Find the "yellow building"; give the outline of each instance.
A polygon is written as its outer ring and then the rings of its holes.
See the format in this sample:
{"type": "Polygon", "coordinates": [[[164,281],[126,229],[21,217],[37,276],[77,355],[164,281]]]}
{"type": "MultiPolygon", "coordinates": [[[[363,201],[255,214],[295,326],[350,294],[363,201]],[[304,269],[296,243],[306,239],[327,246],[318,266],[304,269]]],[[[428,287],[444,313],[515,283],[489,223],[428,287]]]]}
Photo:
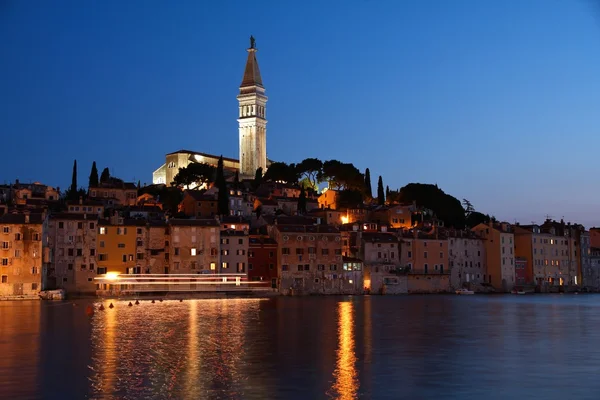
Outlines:
{"type": "Polygon", "coordinates": [[[98,274],[114,273],[123,274],[141,273],[140,267],[136,267],[136,258],[137,248],[136,241],[137,235],[142,233],[137,229],[143,229],[139,225],[141,221],[133,220],[130,221],[126,220],[120,225],[113,225],[104,220],[100,220],[98,228],[97,245],[97,252],[98,274]]]}
{"type": "Polygon", "coordinates": [[[6,214],[0,217],[0,297],[13,298],[38,298],[39,291],[42,290],[42,234],[45,221],[41,214],[6,214]]]}
{"type": "Polygon", "coordinates": [[[486,260],[488,276],[488,282],[495,288],[504,292],[511,291],[515,284],[514,245],[514,235],[511,225],[506,223],[491,223],[487,224],[481,223],[471,229],[484,239],[486,260]]]}

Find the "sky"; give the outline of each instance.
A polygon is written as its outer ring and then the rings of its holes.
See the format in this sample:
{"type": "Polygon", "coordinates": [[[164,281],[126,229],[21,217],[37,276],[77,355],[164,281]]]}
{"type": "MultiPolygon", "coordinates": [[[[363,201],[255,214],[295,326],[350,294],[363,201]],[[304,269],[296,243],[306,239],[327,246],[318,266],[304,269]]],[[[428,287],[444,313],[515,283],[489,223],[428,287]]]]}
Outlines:
{"type": "Polygon", "coordinates": [[[459,199],[468,198],[477,210],[509,222],[542,223],[546,216],[587,225],[600,225],[600,186],[595,182],[600,143],[600,3],[595,0],[378,0],[232,1],[76,0],[34,1],[0,0],[0,183],[38,181],[65,188],[70,184],[73,159],[78,161],[79,184],[85,187],[93,160],[122,179],[149,184],[166,153],[185,149],[238,158],[237,99],[251,34],[256,38],[257,56],[267,96],[267,149],[269,159],[294,163],[308,157],[351,162],[362,171],[369,167],[375,188],[378,175],[393,190],[412,182],[432,183],[459,199]]]}

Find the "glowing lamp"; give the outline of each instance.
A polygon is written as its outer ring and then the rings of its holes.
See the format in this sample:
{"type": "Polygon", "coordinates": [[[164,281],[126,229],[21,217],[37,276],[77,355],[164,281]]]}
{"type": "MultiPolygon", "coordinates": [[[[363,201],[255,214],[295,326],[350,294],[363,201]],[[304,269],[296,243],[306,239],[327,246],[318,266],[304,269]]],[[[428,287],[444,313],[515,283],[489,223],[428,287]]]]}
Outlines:
{"type": "Polygon", "coordinates": [[[113,281],[118,279],[119,273],[115,272],[108,272],[107,274],[106,272],[105,278],[108,280],[113,280],[113,281]]]}

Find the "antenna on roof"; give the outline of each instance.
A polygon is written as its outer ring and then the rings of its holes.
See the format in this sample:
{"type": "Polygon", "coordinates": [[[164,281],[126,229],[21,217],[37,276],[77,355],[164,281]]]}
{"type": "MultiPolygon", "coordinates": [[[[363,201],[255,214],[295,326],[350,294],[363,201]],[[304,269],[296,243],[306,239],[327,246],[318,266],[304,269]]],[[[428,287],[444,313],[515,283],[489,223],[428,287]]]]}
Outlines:
{"type": "Polygon", "coordinates": [[[547,214],[546,217],[547,220],[549,220],[553,218],[552,216],[547,214]]]}

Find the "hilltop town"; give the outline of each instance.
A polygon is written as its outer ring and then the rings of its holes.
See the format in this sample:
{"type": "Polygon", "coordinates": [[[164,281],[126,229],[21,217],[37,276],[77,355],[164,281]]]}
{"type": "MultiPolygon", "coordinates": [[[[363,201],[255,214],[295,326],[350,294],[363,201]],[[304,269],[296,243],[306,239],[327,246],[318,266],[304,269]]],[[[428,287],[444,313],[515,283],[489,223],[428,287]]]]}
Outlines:
{"type": "Polygon", "coordinates": [[[107,167],[100,174],[94,161],[85,188],[79,186],[77,165],[75,161],[70,187],[65,191],[40,183],[15,182],[0,187],[0,298],[36,298],[42,290],[63,289],[70,294],[94,294],[106,290],[108,284],[96,278],[109,274],[166,276],[190,274],[224,276],[231,273],[250,282],[258,282],[275,294],[368,294],[443,293],[465,288],[478,292],[599,290],[600,286],[600,229],[585,230],[582,225],[548,219],[537,225],[506,224],[475,210],[468,200],[461,201],[443,192],[437,185],[411,183],[398,190],[390,190],[379,175],[374,193],[369,170],[362,172],[349,162],[308,158],[296,164],[266,159],[267,99],[256,56],[256,43],[252,37],[238,98],[239,160],[183,149],[166,155],[164,163],[154,171],[152,185],[124,181],[111,175],[107,167]]]}

